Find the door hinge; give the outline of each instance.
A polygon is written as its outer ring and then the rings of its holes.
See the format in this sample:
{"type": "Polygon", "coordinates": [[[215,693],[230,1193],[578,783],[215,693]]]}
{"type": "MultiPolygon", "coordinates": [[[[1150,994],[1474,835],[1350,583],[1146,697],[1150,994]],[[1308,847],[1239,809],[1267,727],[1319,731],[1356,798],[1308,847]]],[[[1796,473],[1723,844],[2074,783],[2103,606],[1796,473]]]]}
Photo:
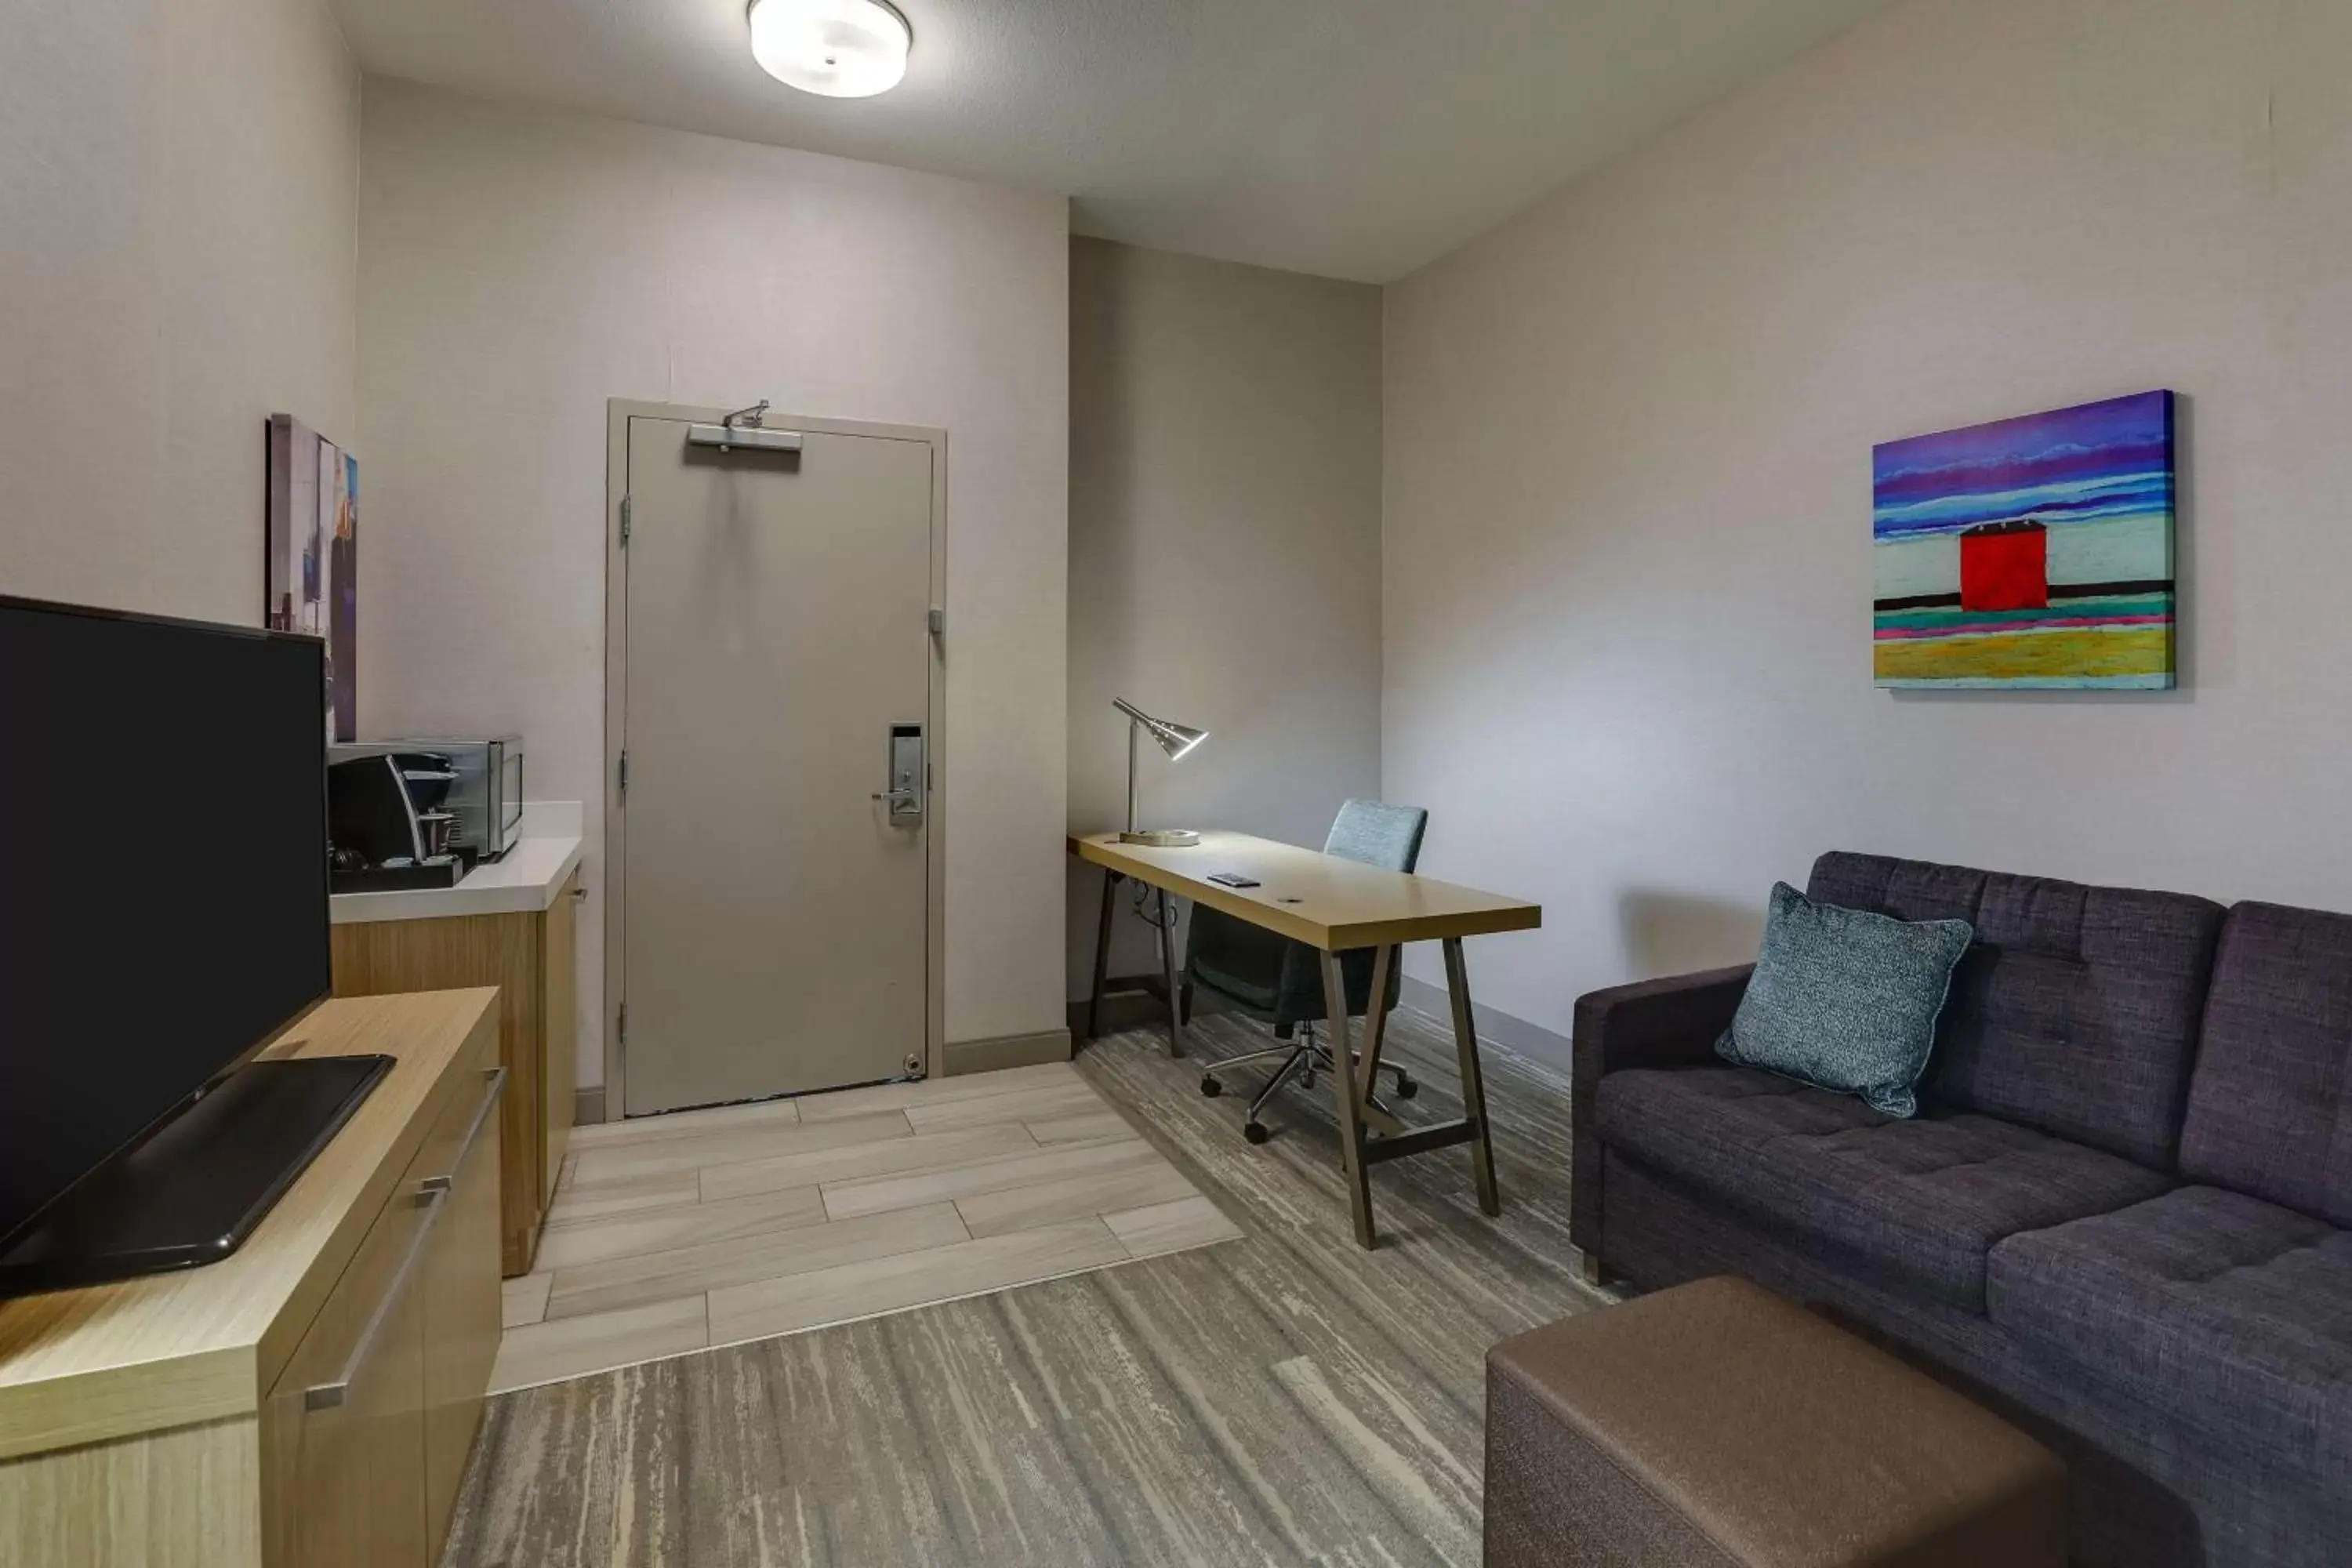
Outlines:
{"type": "Polygon", "coordinates": [[[625,748],[619,754],[617,772],[617,787],[621,799],[625,805],[629,780],[629,769],[628,755],[625,748]]]}
{"type": "Polygon", "coordinates": [[[616,1034],[618,1042],[625,1047],[627,1016],[625,1001],[619,1005],[616,1021],[616,1034]]]}
{"type": "Polygon", "coordinates": [[[943,635],[945,624],[945,614],[942,606],[933,605],[929,609],[928,623],[929,632],[933,635],[943,635]]]}
{"type": "Polygon", "coordinates": [[[619,541],[621,548],[627,549],[630,541],[633,517],[633,496],[625,496],[620,502],[619,518],[619,541]]]}

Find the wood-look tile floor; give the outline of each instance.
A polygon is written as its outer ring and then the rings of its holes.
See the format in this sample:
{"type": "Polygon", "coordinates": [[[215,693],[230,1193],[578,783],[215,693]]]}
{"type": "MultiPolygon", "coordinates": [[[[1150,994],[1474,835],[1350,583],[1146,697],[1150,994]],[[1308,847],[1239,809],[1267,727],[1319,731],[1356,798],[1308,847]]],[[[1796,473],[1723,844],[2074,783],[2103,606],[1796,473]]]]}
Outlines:
{"type": "MultiPolygon", "coordinates": [[[[1263,1043],[1241,1020],[1209,1017],[1194,1027],[1195,1060],[1170,1061],[1156,1029],[1109,1037],[1083,1053],[1076,1067],[1243,1235],[1241,1239],[930,1307],[531,1388],[492,1400],[451,1534],[444,1568],[768,1568],[772,1565],[1318,1564],[1475,1564],[1479,1555],[1484,1351],[1497,1339],[1599,1302],[1577,1279],[1568,1247],[1568,1086],[1552,1071],[1498,1049],[1487,1053],[1488,1098],[1506,1206],[1499,1221],[1477,1215],[1465,1150],[1382,1164],[1372,1175],[1384,1245],[1367,1254],[1351,1241],[1327,1087],[1282,1097],[1270,1144],[1245,1144],[1236,1099],[1200,1096],[1201,1061],[1263,1043]]],[[[1421,1098],[1400,1108],[1409,1123],[1459,1114],[1450,1043],[1428,1019],[1399,1012],[1389,1047],[1423,1082],[1421,1098]]],[[[1184,1211],[1135,1208],[1115,1234],[1147,1249],[1184,1211]]],[[[980,1234],[985,1225],[1019,1223],[1025,1206],[1006,1197],[965,1246],[1016,1245],[1054,1226],[980,1234]]],[[[751,1160],[720,1200],[792,1190],[794,1171],[752,1175],[751,1160]]],[[[1108,1125],[1078,1110],[1062,1130],[1077,1149],[1108,1125]]],[[[665,1332],[662,1305],[621,1306],[644,1315],[643,1332],[665,1332]]],[[[620,1191],[575,1197],[625,1214],[620,1191]]],[[[632,1179],[676,1181],[655,1163],[632,1179]]],[[[1044,1121],[1023,1125],[1043,1148],[1044,1121]]],[[[749,1248],[719,1241],[714,1258],[749,1248]]],[[[812,1149],[768,1159],[823,1159],[812,1149]]]]}
{"type": "Polygon", "coordinates": [[[490,1386],[500,1393],[729,1344],[874,1316],[1229,1239],[1241,1233],[1070,1065],[1056,1065],[690,1112],[578,1130],[547,1218],[533,1274],[506,1282],[505,1332],[490,1386]]]}

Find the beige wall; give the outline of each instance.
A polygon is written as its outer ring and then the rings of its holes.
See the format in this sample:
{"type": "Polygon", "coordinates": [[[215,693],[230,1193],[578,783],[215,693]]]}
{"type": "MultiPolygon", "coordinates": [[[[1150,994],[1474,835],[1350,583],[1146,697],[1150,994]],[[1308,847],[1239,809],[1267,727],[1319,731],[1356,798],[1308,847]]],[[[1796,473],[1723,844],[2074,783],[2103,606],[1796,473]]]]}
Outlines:
{"type": "MultiPolygon", "coordinates": [[[[1113,696],[1212,731],[1211,739],[1179,765],[1147,747],[1139,777],[1146,826],[1216,825],[1318,846],[1343,798],[1376,793],[1379,776],[1381,304],[1378,289],[1087,239],[1071,244],[1069,824],[1081,831],[1123,825],[1127,722],[1109,706],[1113,696]]],[[[1069,874],[1069,994],[1083,995],[1089,979],[1100,882],[1073,867],[1069,874]]],[[[1113,973],[1157,969],[1150,928],[1122,914],[1113,973]]]]}
{"type": "MultiPolygon", "coordinates": [[[[1061,1026],[1066,552],[1066,204],[858,163],[611,121],[506,107],[371,79],[365,91],[362,195],[361,384],[369,515],[362,724],[366,731],[514,729],[526,735],[531,795],[584,800],[592,849],[582,994],[601,995],[602,689],[606,399],[619,397],[731,406],[768,396],[780,412],[942,426],[950,430],[945,768],[947,1034],[953,1042],[1061,1026]]],[[[582,1081],[602,1080],[602,1034],[595,1005],[583,1008],[582,1081]]]]}
{"type": "Polygon", "coordinates": [[[1426,871],[1542,899],[1545,931],[1472,945],[1480,999],[1561,1032],[1580,991],[1628,977],[1750,956],[1766,889],[1832,846],[2352,910],[2352,837],[2341,825],[2352,767],[2352,6],[2324,0],[1912,0],[1392,289],[1387,296],[1384,783],[1434,810],[1426,871]],[[2174,695],[1894,695],[1870,687],[1870,447],[1875,441],[2161,385],[2186,395],[2185,688],[2174,695]]]}
{"type": "Polygon", "coordinates": [[[115,3],[11,5],[0,30],[0,591],[252,624],[261,617],[265,419],[292,411],[334,439],[353,438],[357,70],[318,0],[119,0],[115,3]]]}

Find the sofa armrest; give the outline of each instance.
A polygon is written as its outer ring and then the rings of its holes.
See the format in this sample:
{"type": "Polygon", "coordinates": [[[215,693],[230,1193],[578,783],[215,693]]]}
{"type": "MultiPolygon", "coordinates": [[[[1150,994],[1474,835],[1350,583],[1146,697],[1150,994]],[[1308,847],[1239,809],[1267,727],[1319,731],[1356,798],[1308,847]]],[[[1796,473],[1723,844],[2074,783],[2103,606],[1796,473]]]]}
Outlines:
{"type": "Polygon", "coordinates": [[[1596,1084],[1604,1073],[1630,1068],[1687,1065],[1708,1059],[1717,1038],[1733,1019],[1754,966],[1745,965],[1643,981],[1585,994],[1576,1003],[1573,1026],[1574,1069],[1580,1086],[1589,1078],[1596,1084]]]}
{"type": "Polygon", "coordinates": [[[1734,967],[1649,980],[1592,992],[1578,998],[1573,1021],[1571,1240],[1596,1266],[1601,1258],[1601,1151],[1595,1123],[1595,1103],[1601,1079],[1608,1073],[1631,1068],[1701,1065],[1712,1059],[1714,1042],[1729,1025],[1744,995],[1752,963],[1734,967]]]}

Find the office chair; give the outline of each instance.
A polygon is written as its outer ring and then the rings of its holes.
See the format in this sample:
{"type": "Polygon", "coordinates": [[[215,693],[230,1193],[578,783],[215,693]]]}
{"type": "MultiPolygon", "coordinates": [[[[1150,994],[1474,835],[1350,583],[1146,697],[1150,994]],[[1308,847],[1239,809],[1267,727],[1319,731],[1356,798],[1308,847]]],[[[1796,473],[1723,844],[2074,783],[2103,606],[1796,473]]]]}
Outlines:
{"type": "MultiPolygon", "coordinates": [[[[1288,1043],[1221,1060],[1217,1069],[1279,1057],[1282,1064],[1252,1100],[1244,1131],[1248,1142],[1262,1143],[1269,1136],[1258,1115],[1282,1085],[1291,1080],[1311,1089],[1316,1071],[1336,1071],[1332,1048],[1316,1041],[1315,1025],[1328,1016],[1317,952],[1306,946],[1203,906],[1194,907],[1187,945],[1186,977],[1193,986],[1213,991],[1271,1027],[1276,1039],[1288,1043]]],[[[1412,872],[1415,868],[1428,817],[1424,809],[1349,799],[1340,807],[1326,843],[1325,853],[1391,870],[1412,872]]],[[[1373,952],[1361,949],[1340,956],[1349,1017],[1366,1016],[1369,1010],[1373,952]]],[[[1393,1075],[1398,1098],[1411,1099],[1419,1088],[1405,1068],[1383,1063],[1381,1071],[1393,1075]]],[[[1381,1006],[1384,1015],[1398,1004],[1402,966],[1391,965],[1381,1006]]],[[[1215,1098],[1224,1088],[1214,1071],[1202,1075],[1202,1093],[1215,1098]]],[[[1361,1053],[1349,1049],[1352,1063],[1361,1053]]]]}

